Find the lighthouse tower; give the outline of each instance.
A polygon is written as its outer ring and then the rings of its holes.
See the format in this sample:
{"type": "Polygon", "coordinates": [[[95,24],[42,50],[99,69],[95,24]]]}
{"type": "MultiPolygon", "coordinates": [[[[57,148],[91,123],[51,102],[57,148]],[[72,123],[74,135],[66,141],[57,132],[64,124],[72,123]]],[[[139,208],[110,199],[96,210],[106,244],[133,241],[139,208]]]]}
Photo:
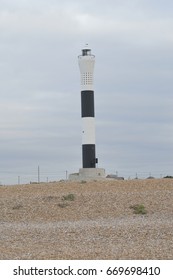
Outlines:
{"type": "Polygon", "coordinates": [[[99,180],[105,178],[105,169],[101,168],[96,168],[96,164],[98,163],[98,159],[96,157],[95,131],[95,121],[94,98],[93,79],[95,60],[95,56],[91,54],[91,50],[87,43],[82,50],[82,54],[78,56],[78,61],[81,77],[81,106],[82,128],[82,168],[79,169],[79,173],[69,174],[69,180],[99,180]]]}
{"type": "Polygon", "coordinates": [[[95,143],[95,124],[94,101],[93,78],[94,67],[95,61],[95,56],[91,54],[91,49],[90,49],[87,44],[82,50],[82,55],[78,55],[78,60],[81,76],[81,106],[82,128],[82,156],[83,168],[94,168],[96,167],[97,159],[95,155],[96,154],[95,143]]]}

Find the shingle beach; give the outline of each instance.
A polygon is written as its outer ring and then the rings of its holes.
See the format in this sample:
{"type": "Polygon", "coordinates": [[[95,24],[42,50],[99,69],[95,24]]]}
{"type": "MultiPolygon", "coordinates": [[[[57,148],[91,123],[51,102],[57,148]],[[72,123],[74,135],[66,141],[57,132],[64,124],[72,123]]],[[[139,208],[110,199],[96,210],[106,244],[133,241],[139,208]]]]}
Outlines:
{"type": "Polygon", "coordinates": [[[173,179],[165,179],[124,180],[106,180],[94,182],[68,182],[46,183],[12,186],[0,186],[0,260],[17,259],[49,259],[135,259],[173,259],[173,179]],[[146,214],[139,213],[135,215],[134,210],[134,205],[143,205],[146,211],[146,214]]]}

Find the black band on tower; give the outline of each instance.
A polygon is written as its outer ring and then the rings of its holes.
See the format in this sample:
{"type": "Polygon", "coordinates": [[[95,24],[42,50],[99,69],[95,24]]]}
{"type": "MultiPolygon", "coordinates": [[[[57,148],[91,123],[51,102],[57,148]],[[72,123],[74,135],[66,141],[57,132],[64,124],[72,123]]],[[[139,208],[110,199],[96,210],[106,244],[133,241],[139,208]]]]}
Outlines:
{"type": "Polygon", "coordinates": [[[84,144],[86,145],[82,145],[82,149],[83,163],[83,168],[95,168],[96,166],[95,150],[95,144],[84,144]]]}
{"type": "Polygon", "coordinates": [[[81,91],[81,111],[82,117],[94,117],[94,91],[88,90],[84,91],[81,91]]]}

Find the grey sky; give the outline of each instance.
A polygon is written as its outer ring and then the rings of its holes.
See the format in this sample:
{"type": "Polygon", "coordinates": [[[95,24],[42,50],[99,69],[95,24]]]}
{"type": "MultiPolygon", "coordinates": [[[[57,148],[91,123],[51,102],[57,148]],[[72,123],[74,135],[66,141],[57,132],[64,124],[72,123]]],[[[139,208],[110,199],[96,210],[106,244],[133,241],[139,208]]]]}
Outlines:
{"type": "Polygon", "coordinates": [[[0,0],[0,137],[0,179],[1,183],[16,182],[19,175],[23,181],[27,180],[25,174],[33,174],[31,180],[36,178],[37,168],[39,164],[43,181],[46,177],[59,179],[65,177],[65,171],[76,172],[81,166],[81,132],[80,97],[80,77],[77,59],[84,44],[89,43],[96,57],[95,76],[96,145],[99,166],[105,168],[107,173],[119,172],[124,177],[134,177],[136,172],[141,176],[148,176],[150,172],[156,176],[172,174],[173,158],[173,107],[173,38],[172,34],[173,26],[173,2],[168,0],[119,0],[106,1],[94,0],[90,1],[24,0],[0,0]]]}

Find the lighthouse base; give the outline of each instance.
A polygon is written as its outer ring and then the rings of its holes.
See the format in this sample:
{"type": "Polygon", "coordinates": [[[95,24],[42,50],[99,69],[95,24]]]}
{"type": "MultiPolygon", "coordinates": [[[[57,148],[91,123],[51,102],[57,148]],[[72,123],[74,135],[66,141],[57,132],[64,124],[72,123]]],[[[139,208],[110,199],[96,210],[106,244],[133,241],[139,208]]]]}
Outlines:
{"type": "Polygon", "coordinates": [[[106,177],[105,173],[105,169],[101,168],[81,168],[80,170],[79,168],[79,173],[74,173],[69,175],[69,180],[72,181],[85,181],[100,180],[104,179],[106,177]]]}

